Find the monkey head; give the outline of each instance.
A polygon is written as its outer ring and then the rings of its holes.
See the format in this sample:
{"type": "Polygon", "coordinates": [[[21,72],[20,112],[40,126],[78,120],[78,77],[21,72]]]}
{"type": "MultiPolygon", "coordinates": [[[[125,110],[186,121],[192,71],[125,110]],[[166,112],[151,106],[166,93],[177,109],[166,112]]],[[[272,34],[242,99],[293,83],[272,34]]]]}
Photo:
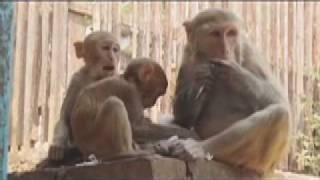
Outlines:
{"type": "Polygon", "coordinates": [[[187,36],[188,40],[188,44],[194,53],[207,58],[229,60],[236,60],[236,51],[239,46],[241,30],[242,30],[242,24],[239,18],[234,14],[230,12],[224,10],[214,9],[208,9],[208,10],[201,12],[190,21],[183,22],[187,36]]]}
{"type": "Polygon", "coordinates": [[[159,64],[152,60],[147,58],[139,58],[131,61],[128,65],[124,73],[124,78],[129,82],[133,83],[136,87],[141,95],[142,101],[144,108],[148,108],[153,106],[158,98],[159,97],[165,94],[168,84],[168,82],[165,73],[159,64]]]}
{"type": "Polygon", "coordinates": [[[83,58],[85,63],[85,67],[88,72],[89,76],[94,79],[101,79],[113,75],[117,69],[116,66],[118,62],[120,54],[120,47],[117,39],[111,34],[107,32],[101,31],[97,31],[88,35],[83,42],[75,42],[74,45],[77,58],[83,58]]]}

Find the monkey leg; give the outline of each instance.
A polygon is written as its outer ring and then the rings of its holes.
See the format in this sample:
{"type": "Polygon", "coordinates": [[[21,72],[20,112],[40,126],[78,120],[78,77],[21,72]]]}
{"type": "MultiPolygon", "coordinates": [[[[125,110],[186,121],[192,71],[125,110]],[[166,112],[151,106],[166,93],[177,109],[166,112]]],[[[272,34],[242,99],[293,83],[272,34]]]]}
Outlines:
{"type": "Polygon", "coordinates": [[[280,161],[281,157],[285,150],[288,142],[289,130],[289,111],[285,106],[278,104],[272,105],[263,110],[258,111],[247,118],[239,121],[235,123],[227,129],[218,135],[214,136],[203,142],[202,141],[204,150],[211,153],[215,159],[231,164],[231,165],[242,166],[246,168],[254,170],[259,173],[263,173],[271,171],[275,167],[276,163],[280,161]]]}
{"type": "Polygon", "coordinates": [[[94,154],[100,158],[106,158],[111,157],[117,154],[129,153],[133,151],[133,147],[132,132],[131,127],[126,108],[123,102],[119,98],[115,97],[109,97],[103,104],[100,109],[95,120],[96,126],[95,131],[95,135],[93,138],[94,154]]]}
{"type": "Polygon", "coordinates": [[[90,152],[96,155],[98,159],[107,160],[116,160],[126,158],[134,158],[151,154],[147,152],[134,150],[134,144],[133,140],[131,127],[126,108],[123,102],[119,98],[115,97],[109,97],[103,104],[99,111],[95,120],[96,126],[94,132],[95,136],[92,136],[92,148],[93,148],[90,152]]]}

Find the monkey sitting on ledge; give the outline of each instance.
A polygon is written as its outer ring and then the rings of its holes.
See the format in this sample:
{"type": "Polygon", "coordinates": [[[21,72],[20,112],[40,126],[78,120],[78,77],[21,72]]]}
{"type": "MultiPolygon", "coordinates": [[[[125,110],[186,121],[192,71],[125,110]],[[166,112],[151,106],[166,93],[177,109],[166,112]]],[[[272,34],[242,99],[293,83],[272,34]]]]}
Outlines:
{"type": "Polygon", "coordinates": [[[118,156],[132,154],[136,155],[136,150],[133,146],[134,141],[144,139],[148,139],[148,141],[164,139],[176,134],[180,137],[190,137],[190,131],[186,129],[155,124],[147,120],[143,115],[144,108],[148,108],[153,106],[158,98],[164,94],[168,84],[166,76],[160,65],[154,61],[146,58],[134,59],[127,67],[123,75],[107,78],[99,81],[88,86],[82,91],[77,99],[71,115],[71,126],[75,144],[86,158],[89,154],[94,154],[99,160],[106,160],[118,156]]]}
{"type": "Polygon", "coordinates": [[[272,172],[287,150],[290,134],[290,110],[288,101],[281,87],[272,74],[269,66],[247,39],[243,24],[235,14],[224,10],[216,9],[209,9],[201,12],[192,19],[184,23],[187,37],[187,41],[181,66],[178,74],[177,85],[173,107],[174,117],[174,123],[186,128],[193,128],[200,137],[200,141],[189,139],[172,142],[172,154],[182,159],[205,158],[208,152],[216,160],[232,166],[242,167],[256,172],[261,175],[272,172]]]}
{"type": "Polygon", "coordinates": [[[48,157],[42,161],[37,166],[37,168],[56,167],[63,165],[73,164],[81,160],[81,154],[77,148],[73,145],[73,135],[71,132],[70,121],[71,111],[74,107],[75,101],[81,90],[90,84],[103,78],[112,76],[118,72],[116,72],[120,54],[120,46],[116,37],[110,33],[103,31],[95,31],[90,34],[82,41],[75,42],[74,45],[76,56],[84,61],[84,65],[73,75],[67,89],[66,95],[61,106],[60,117],[55,125],[52,143],[49,148],[48,157]]]}

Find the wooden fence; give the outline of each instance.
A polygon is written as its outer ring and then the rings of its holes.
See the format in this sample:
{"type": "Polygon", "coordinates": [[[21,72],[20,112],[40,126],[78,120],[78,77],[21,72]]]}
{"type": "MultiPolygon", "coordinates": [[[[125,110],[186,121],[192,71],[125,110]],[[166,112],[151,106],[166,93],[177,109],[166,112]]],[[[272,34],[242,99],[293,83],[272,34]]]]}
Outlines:
{"type": "Polygon", "coordinates": [[[301,98],[306,97],[311,98],[319,92],[314,86],[312,75],[313,70],[319,70],[320,64],[320,2],[220,2],[216,2],[105,2],[94,3],[82,2],[17,2],[15,14],[16,24],[16,33],[14,71],[14,87],[12,103],[10,143],[11,151],[15,152],[38,145],[43,146],[52,139],[54,123],[58,120],[60,107],[66,91],[71,76],[82,64],[81,60],[77,59],[73,47],[73,41],[82,40],[89,31],[102,29],[113,32],[121,39],[123,49],[129,57],[149,56],[161,63],[165,69],[169,79],[169,88],[167,93],[150,112],[153,119],[157,119],[159,113],[171,113],[171,103],[178,67],[180,63],[184,45],[186,41],[185,34],[182,22],[193,16],[203,9],[213,7],[229,9],[242,17],[246,24],[250,36],[255,44],[260,48],[272,65],[275,74],[282,82],[292,105],[295,135],[299,125],[304,123],[303,113],[309,109],[303,106],[301,98]]]}

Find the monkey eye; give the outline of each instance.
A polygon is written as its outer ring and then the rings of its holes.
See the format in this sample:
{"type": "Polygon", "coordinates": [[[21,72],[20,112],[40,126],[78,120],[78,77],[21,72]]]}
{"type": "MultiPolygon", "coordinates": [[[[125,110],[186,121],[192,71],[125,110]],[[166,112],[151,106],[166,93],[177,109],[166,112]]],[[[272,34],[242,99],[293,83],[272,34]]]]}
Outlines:
{"type": "Polygon", "coordinates": [[[237,31],[235,30],[231,30],[227,32],[227,36],[230,37],[238,36],[237,35],[237,31]]]}
{"type": "Polygon", "coordinates": [[[119,50],[119,48],[115,47],[113,49],[114,52],[118,52],[119,50]]]}
{"type": "Polygon", "coordinates": [[[209,33],[211,36],[218,37],[220,36],[220,32],[218,30],[214,30],[209,33]]]}
{"type": "Polygon", "coordinates": [[[110,46],[106,46],[108,45],[101,47],[105,50],[110,50],[110,46]]]}

